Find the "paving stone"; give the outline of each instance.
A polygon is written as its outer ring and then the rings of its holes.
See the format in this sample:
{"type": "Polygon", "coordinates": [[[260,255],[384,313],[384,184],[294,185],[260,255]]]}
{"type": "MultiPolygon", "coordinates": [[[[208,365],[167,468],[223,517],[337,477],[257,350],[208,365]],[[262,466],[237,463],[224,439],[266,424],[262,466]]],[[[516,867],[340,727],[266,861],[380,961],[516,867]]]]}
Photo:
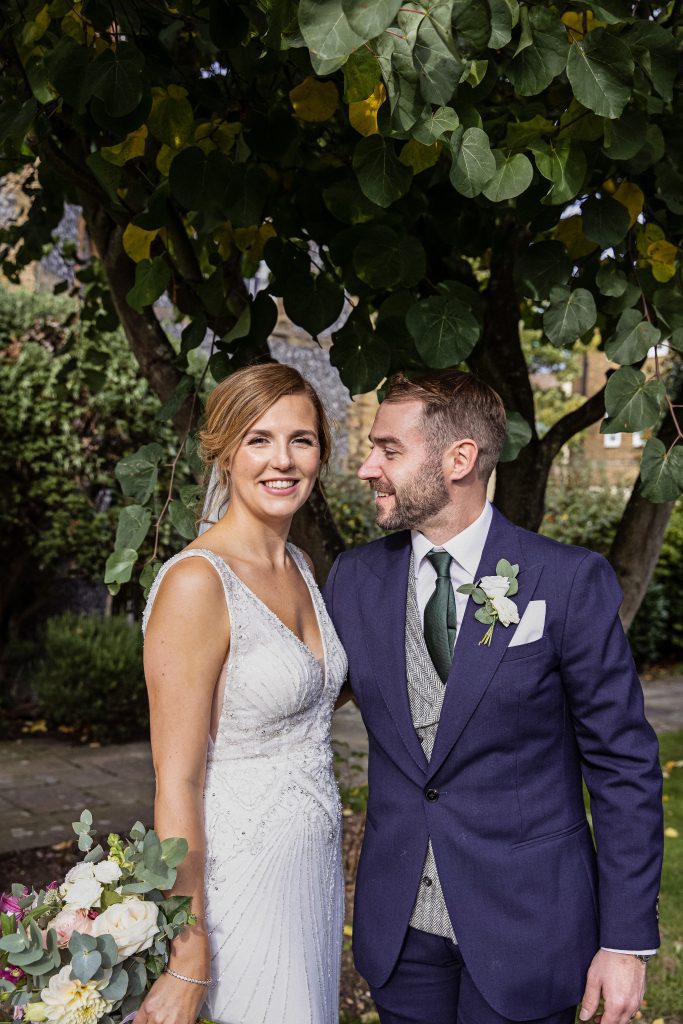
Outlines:
{"type": "Polygon", "coordinates": [[[74,811],[79,810],[86,806],[86,795],[81,791],[77,789],[69,782],[68,786],[42,786],[32,785],[16,787],[9,791],[9,798],[16,806],[27,810],[36,815],[62,810],[74,811]]]}

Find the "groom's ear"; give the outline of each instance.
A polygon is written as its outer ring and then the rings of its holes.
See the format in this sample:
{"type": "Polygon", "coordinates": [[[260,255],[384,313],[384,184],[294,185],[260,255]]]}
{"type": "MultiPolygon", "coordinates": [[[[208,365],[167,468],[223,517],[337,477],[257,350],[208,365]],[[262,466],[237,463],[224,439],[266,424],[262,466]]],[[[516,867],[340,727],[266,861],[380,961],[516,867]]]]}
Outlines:
{"type": "Polygon", "coordinates": [[[465,438],[453,443],[444,454],[444,468],[448,481],[458,481],[462,480],[475,470],[479,451],[477,443],[472,438],[465,438]]]}

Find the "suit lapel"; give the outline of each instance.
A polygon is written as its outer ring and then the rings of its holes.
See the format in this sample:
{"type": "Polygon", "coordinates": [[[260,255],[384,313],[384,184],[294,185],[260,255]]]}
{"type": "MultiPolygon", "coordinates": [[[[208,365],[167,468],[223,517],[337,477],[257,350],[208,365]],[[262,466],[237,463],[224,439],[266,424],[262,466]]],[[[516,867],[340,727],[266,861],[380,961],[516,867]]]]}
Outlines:
{"type": "MultiPolygon", "coordinates": [[[[449,676],[433,752],[429,765],[430,776],[436,773],[457,741],[487,689],[514,633],[514,628],[495,624],[490,646],[479,645],[487,627],[474,617],[478,607],[470,598],[467,603],[455,646],[453,662],[449,676]]],[[[519,542],[517,529],[495,509],[480,563],[475,576],[475,582],[485,575],[495,575],[496,564],[502,558],[520,565],[518,580],[519,590],[513,599],[518,609],[520,620],[533,594],[542,569],[541,565],[525,566],[519,542]]]]}
{"type": "Polygon", "coordinates": [[[422,772],[426,771],[427,761],[412,723],[408,694],[405,649],[406,609],[411,548],[409,532],[389,536],[384,544],[373,546],[372,556],[368,555],[364,562],[372,571],[366,575],[360,597],[365,629],[365,640],[374,676],[390,715],[406,749],[422,772]]]}

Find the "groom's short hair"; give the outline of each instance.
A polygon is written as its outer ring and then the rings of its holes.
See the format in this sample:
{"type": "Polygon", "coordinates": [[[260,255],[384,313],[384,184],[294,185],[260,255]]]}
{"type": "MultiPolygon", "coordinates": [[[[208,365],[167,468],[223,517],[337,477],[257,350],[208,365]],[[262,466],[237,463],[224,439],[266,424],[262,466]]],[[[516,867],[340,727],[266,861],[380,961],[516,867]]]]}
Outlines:
{"type": "Polygon", "coordinates": [[[477,443],[479,450],[477,466],[479,475],[483,480],[488,480],[500,457],[506,434],[506,415],[503,403],[498,393],[474,374],[453,369],[432,371],[411,377],[399,372],[389,378],[384,402],[419,401],[423,404],[427,442],[441,453],[457,440],[468,437],[477,443]]]}

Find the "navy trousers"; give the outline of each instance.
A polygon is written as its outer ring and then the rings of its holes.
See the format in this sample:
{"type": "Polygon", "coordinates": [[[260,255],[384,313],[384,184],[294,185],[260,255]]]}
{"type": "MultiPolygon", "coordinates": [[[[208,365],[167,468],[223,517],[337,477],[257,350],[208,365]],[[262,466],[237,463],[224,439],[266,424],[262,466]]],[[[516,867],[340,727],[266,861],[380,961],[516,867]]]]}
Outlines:
{"type": "MultiPolygon", "coordinates": [[[[381,1024],[519,1024],[499,1014],[489,1006],[474,985],[458,948],[451,940],[409,928],[399,960],[388,981],[381,988],[371,989],[371,995],[377,1007],[381,1024]]],[[[523,1024],[574,1024],[576,1007],[571,1007],[547,1017],[525,1022],[523,1024]]]]}

